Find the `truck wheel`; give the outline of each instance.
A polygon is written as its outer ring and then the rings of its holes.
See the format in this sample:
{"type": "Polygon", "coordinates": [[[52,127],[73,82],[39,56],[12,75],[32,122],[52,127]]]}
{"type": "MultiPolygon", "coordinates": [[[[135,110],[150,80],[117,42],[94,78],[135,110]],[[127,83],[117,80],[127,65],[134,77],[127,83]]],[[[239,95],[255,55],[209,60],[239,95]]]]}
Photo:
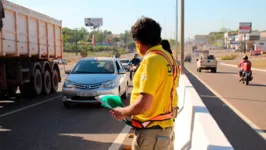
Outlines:
{"type": "Polygon", "coordinates": [[[33,80],[31,81],[33,85],[34,94],[37,96],[41,94],[42,90],[43,83],[42,76],[40,69],[36,68],[34,73],[33,80]]]}
{"type": "Polygon", "coordinates": [[[48,95],[51,91],[51,76],[49,71],[47,70],[45,70],[43,77],[43,89],[42,90],[43,94],[48,95]]]}
{"type": "Polygon", "coordinates": [[[55,93],[56,91],[57,93],[59,80],[59,75],[57,71],[58,70],[53,70],[52,77],[52,83],[51,81],[52,85],[51,92],[55,93]]]}
{"type": "Polygon", "coordinates": [[[217,72],[217,68],[213,68],[213,73],[216,73],[217,72]]]}

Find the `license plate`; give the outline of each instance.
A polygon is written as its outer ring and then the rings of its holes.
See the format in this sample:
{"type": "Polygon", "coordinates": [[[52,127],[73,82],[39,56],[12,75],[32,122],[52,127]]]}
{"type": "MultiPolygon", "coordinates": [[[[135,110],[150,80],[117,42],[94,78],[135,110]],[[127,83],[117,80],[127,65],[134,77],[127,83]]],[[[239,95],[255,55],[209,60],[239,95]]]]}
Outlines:
{"type": "Polygon", "coordinates": [[[83,97],[90,97],[95,96],[95,92],[78,92],[78,94],[77,92],[78,96],[83,97]]]}

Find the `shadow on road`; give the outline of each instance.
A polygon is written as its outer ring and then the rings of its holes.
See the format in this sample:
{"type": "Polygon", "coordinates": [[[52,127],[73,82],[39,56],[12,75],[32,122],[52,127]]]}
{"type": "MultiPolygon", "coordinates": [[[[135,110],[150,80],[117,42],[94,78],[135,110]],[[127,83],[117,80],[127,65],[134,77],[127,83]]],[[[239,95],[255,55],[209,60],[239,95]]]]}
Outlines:
{"type": "Polygon", "coordinates": [[[239,73],[235,72],[217,72],[217,74],[236,74],[237,75],[239,73]]]}
{"type": "Polygon", "coordinates": [[[227,105],[224,102],[213,93],[202,83],[193,75],[186,69],[185,68],[185,73],[199,95],[206,95],[209,97],[201,97],[202,100],[217,123],[222,131],[225,135],[235,150],[245,150],[243,149],[252,150],[265,150],[266,148],[266,144],[263,138],[262,138],[244,121],[233,111],[228,107],[224,107],[227,105]],[[215,96],[215,100],[213,99],[215,96]]]}
{"type": "MultiPolygon", "coordinates": [[[[57,100],[31,108],[11,116],[0,118],[0,150],[10,150],[31,149],[46,150],[50,149],[63,150],[105,150],[109,148],[120,133],[127,133],[122,131],[125,125],[125,123],[115,120],[111,115],[107,109],[99,107],[95,107],[88,105],[79,104],[73,109],[65,109],[59,98],[57,100]]],[[[129,98],[123,102],[126,106],[129,102],[129,98]]],[[[59,93],[55,95],[61,94],[59,93]]]]}
{"type": "Polygon", "coordinates": [[[30,105],[40,102],[50,99],[54,99],[62,95],[62,92],[59,92],[45,96],[40,96],[33,98],[23,98],[20,94],[16,94],[16,96],[12,97],[5,97],[5,98],[0,100],[0,115],[7,112],[22,108],[27,106],[30,105]]]}
{"type": "Polygon", "coordinates": [[[249,84],[248,86],[261,87],[266,87],[266,85],[262,84],[249,84]]]}

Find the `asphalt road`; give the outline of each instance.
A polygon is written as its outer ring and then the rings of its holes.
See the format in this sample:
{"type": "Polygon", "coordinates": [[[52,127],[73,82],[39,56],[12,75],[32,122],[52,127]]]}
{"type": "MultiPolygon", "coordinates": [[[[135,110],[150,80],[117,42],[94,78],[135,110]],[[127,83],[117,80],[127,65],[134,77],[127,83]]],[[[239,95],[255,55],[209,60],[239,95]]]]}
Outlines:
{"type": "Polygon", "coordinates": [[[239,78],[237,75],[238,69],[236,68],[226,66],[218,65],[218,73],[211,73],[205,70],[200,73],[196,72],[196,63],[186,63],[185,65],[187,69],[186,74],[205,104],[216,121],[221,129],[232,145],[236,150],[266,150],[266,141],[260,136],[245,122],[240,118],[238,114],[228,107],[223,101],[224,100],[226,101],[238,111],[251,121],[262,130],[263,134],[265,135],[266,129],[266,83],[265,76],[266,78],[266,73],[255,71],[253,71],[254,79],[251,83],[247,86],[239,82],[239,78]],[[205,84],[221,96],[221,97],[218,96],[205,86],[205,84]],[[196,75],[200,80],[199,80],[193,75],[196,75]],[[204,83],[200,81],[201,79],[204,83]],[[189,72],[190,70],[192,74],[189,72]]]}
{"type": "MultiPolygon", "coordinates": [[[[17,99],[11,99],[4,101],[0,101],[0,125],[0,150],[107,150],[125,126],[124,123],[114,120],[109,111],[99,106],[77,105],[70,109],[65,109],[61,101],[60,90],[58,93],[49,96],[32,99],[27,99],[23,100],[18,97],[17,99]],[[13,112],[8,115],[5,114],[9,112],[13,112]],[[35,104],[37,106],[30,107],[35,104]]],[[[123,102],[128,104],[128,99],[123,102]]],[[[130,94],[131,89],[129,89],[130,94]]]]}

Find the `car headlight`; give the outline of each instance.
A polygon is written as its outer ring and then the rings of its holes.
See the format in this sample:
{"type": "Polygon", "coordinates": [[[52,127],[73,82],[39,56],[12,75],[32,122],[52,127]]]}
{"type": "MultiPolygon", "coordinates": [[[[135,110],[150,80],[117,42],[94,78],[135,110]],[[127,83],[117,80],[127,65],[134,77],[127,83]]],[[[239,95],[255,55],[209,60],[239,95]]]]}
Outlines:
{"type": "Polygon", "coordinates": [[[68,88],[73,88],[73,85],[71,81],[66,80],[64,83],[63,87],[68,88]]]}
{"type": "Polygon", "coordinates": [[[115,82],[113,81],[109,81],[102,84],[103,89],[104,88],[110,88],[115,87],[115,82]]]}

